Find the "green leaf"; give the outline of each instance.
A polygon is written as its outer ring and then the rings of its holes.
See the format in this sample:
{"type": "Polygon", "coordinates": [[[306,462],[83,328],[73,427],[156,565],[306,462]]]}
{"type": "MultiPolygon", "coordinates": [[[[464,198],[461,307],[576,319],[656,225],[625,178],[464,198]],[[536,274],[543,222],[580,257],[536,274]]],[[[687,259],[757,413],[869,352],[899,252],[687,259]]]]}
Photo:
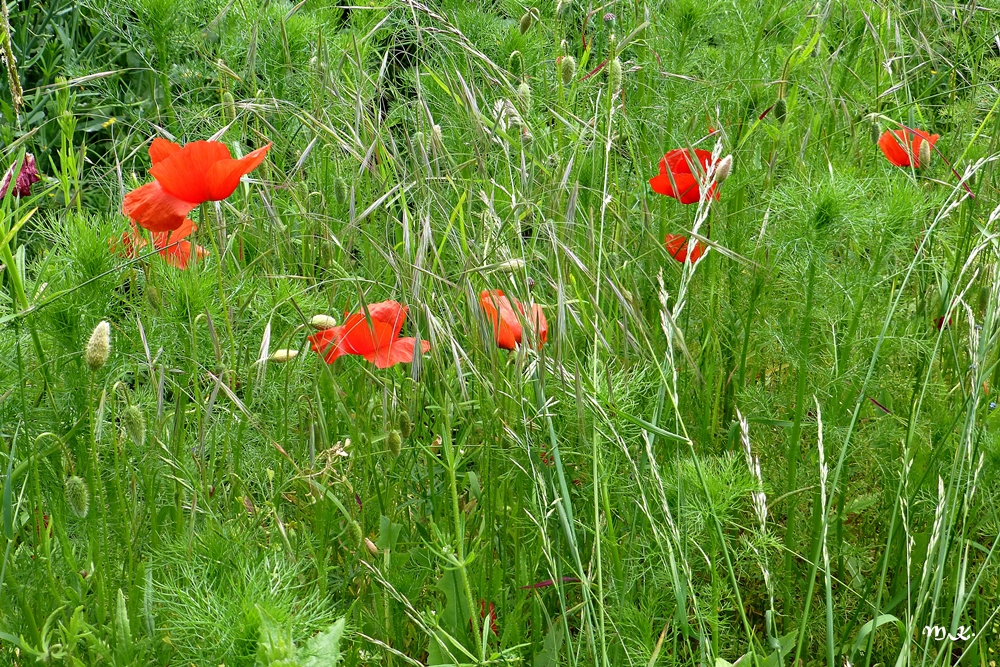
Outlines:
{"type": "Polygon", "coordinates": [[[866,623],[861,627],[851,650],[852,661],[862,645],[867,639],[869,634],[886,623],[895,622],[901,636],[903,636],[904,630],[904,625],[902,621],[893,615],[889,614],[881,614],[866,623]]]}
{"type": "Polygon", "coordinates": [[[310,640],[300,656],[301,667],[333,667],[339,663],[342,658],[342,654],[340,650],[340,645],[345,629],[345,618],[341,618],[336,621],[325,631],[318,634],[310,640]]]}
{"type": "Polygon", "coordinates": [[[559,664],[559,656],[563,643],[563,627],[561,623],[557,622],[552,624],[543,641],[542,650],[535,657],[532,667],[557,667],[559,664]]]}
{"type": "Polygon", "coordinates": [[[400,532],[402,528],[402,524],[393,523],[387,516],[380,516],[380,530],[376,545],[381,549],[394,550],[400,532]]]}

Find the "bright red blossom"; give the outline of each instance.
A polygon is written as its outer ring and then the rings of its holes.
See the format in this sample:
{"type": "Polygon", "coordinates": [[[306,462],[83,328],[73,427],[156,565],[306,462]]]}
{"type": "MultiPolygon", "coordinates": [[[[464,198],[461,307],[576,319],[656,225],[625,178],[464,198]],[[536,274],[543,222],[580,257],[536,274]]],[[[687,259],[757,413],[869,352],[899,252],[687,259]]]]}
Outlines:
{"type": "Polygon", "coordinates": [[[928,141],[932,148],[940,136],[936,134],[930,135],[924,131],[906,128],[884,132],[879,139],[878,144],[883,153],[892,164],[899,167],[908,167],[912,165],[915,169],[920,167],[919,160],[920,146],[924,141],[928,141]]]}
{"type": "Polygon", "coordinates": [[[705,249],[704,244],[700,241],[696,241],[694,246],[689,255],[688,252],[688,237],[682,235],[668,234],[665,240],[666,249],[671,256],[680,263],[687,261],[694,263],[698,261],[703,254],[705,249]]]}
{"type": "Polygon", "coordinates": [[[542,308],[536,304],[531,306],[530,312],[525,312],[524,306],[516,300],[512,301],[500,290],[485,290],[481,292],[479,300],[480,306],[494,331],[494,337],[498,346],[504,349],[513,350],[522,342],[523,332],[521,317],[525,319],[537,337],[539,349],[547,340],[548,325],[542,308]]]}
{"type": "MultiPolygon", "coordinates": [[[[159,232],[152,234],[154,247],[168,264],[180,269],[187,269],[192,255],[192,246],[194,249],[194,257],[199,260],[204,258],[209,254],[208,250],[201,246],[195,245],[185,239],[197,229],[193,221],[186,218],[180,227],[170,232],[159,232]]],[[[136,258],[148,243],[133,221],[130,230],[123,233],[119,244],[112,239],[108,241],[113,252],[117,252],[128,259],[136,258]]]]}
{"type": "Polygon", "coordinates": [[[227,146],[217,141],[197,141],[181,146],[161,138],[155,138],[148,149],[152,164],[150,173],[155,180],[127,193],[123,203],[123,212],[141,226],[153,232],[167,232],[181,228],[190,210],[207,201],[220,201],[230,196],[235,190],[242,176],[248,174],[263,162],[271,144],[258,149],[239,159],[233,159],[227,146]]]}
{"type": "MultiPolygon", "coordinates": [[[[328,364],[345,355],[360,355],[380,368],[389,367],[401,362],[412,362],[415,350],[416,339],[412,337],[399,338],[399,334],[406,319],[408,308],[392,300],[368,305],[369,322],[364,312],[351,314],[346,317],[344,324],[320,331],[308,337],[314,351],[320,354],[328,364]]],[[[421,341],[421,352],[427,352],[431,349],[429,341],[421,341]]]]}
{"type": "MultiPolygon", "coordinates": [[[[652,189],[657,193],[674,198],[683,204],[691,204],[700,202],[701,194],[698,179],[708,173],[712,160],[712,152],[701,149],[672,149],[660,160],[660,173],[649,180],[652,189]]],[[[719,198],[717,184],[713,183],[708,190],[707,198],[719,198]]]]}

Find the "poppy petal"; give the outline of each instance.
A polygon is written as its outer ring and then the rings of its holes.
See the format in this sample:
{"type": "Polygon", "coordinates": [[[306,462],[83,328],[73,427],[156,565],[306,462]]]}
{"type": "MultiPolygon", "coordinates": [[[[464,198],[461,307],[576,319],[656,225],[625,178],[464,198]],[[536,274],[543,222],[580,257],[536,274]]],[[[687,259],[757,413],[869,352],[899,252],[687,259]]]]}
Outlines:
{"type": "Polygon", "coordinates": [[[532,304],[529,322],[534,330],[537,338],[539,348],[547,342],[548,332],[548,324],[541,306],[532,304]]]}
{"type": "Polygon", "coordinates": [[[206,177],[209,199],[219,201],[228,198],[235,190],[239,184],[241,177],[256,169],[264,160],[272,144],[269,144],[252,152],[240,159],[234,159],[228,158],[220,160],[214,164],[208,169],[206,177]]]}
{"type": "Polygon", "coordinates": [[[169,265],[182,270],[187,269],[192,256],[198,260],[202,259],[209,254],[207,250],[201,246],[196,245],[186,240],[175,242],[171,242],[166,248],[160,250],[160,254],[169,265]]]}
{"type": "Polygon", "coordinates": [[[688,173],[673,173],[673,182],[671,182],[671,174],[664,172],[648,180],[654,192],[677,199],[684,204],[697,203],[700,199],[700,191],[696,178],[688,173]]]}
{"type": "MultiPolygon", "coordinates": [[[[379,368],[387,368],[399,363],[411,363],[414,356],[416,339],[412,337],[406,337],[392,340],[389,345],[382,347],[375,351],[364,355],[367,360],[374,363],[379,368]]],[[[423,353],[430,352],[430,342],[421,340],[421,349],[423,353]]]]}
{"type": "Polygon", "coordinates": [[[392,339],[398,338],[400,332],[405,322],[408,312],[408,308],[393,300],[385,301],[368,305],[368,312],[372,320],[390,324],[392,327],[392,339]]]}
{"type": "Polygon", "coordinates": [[[343,336],[343,326],[336,326],[329,329],[325,329],[307,337],[313,350],[322,356],[327,364],[332,364],[336,359],[345,354],[351,354],[342,346],[343,336]]]}
{"type": "Polygon", "coordinates": [[[887,130],[881,136],[878,142],[880,148],[887,159],[894,165],[900,167],[907,167],[911,165],[910,156],[907,150],[904,146],[909,144],[908,138],[908,134],[906,130],[899,130],[891,131],[887,130]]]}
{"type": "Polygon", "coordinates": [[[152,164],[154,165],[163,160],[180,151],[181,147],[177,144],[164,138],[156,137],[153,140],[149,148],[149,154],[152,164]]]}
{"type": "Polygon", "coordinates": [[[153,232],[165,232],[174,230],[181,226],[189,213],[195,208],[196,204],[180,199],[166,191],[156,180],[133,190],[126,195],[123,202],[123,212],[142,227],[153,232]]]}
{"type": "Polygon", "coordinates": [[[230,152],[224,143],[212,141],[195,141],[187,144],[178,151],[154,164],[149,173],[160,183],[164,190],[176,197],[185,201],[199,204],[211,199],[208,174],[213,165],[224,160],[231,160],[230,152]]]}
{"type": "Polygon", "coordinates": [[[480,293],[480,305],[488,321],[493,327],[495,340],[498,346],[504,349],[513,350],[522,340],[522,328],[519,320],[513,309],[510,301],[501,290],[486,291],[480,293]]]}

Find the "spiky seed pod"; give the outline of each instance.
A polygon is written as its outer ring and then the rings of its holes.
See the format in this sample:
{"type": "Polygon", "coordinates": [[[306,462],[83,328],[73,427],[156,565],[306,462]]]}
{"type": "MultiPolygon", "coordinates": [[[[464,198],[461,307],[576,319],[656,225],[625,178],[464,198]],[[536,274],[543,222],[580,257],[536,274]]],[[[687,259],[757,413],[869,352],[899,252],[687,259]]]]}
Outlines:
{"type": "Polygon", "coordinates": [[[576,59],[572,56],[567,55],[561,58],[560,67],[561,78],[564,85],[570,85],[573,81],[576,75],[577,65],[576,59]]]}
{"type": "Polygon", "coordinates": [[[348,186],[346,181],[342,176],[337,176],[334,181],[334,195],[336,202],[340,205],[346,204],[348,199],[348,186]]]}
{"type": "Polygon", "coordinates": [[[622,64],[619,58],[615,57],[610,63],[609,72],[609,82],[612,93],[617,93],[621,88],[623,80],[623,69],[622,64]]]}
{"type": "Polygon", "coordinates": [[[398,420],[398,428],[402,437],[407,438],[412,434],[412,423],[408,412],[403,411],[399,413],[398,420]]]}
{"type": "Polygon", "coordinates": [[[108,322],[102,320],[94,329],[86,346],[84,353],[84,357],[87,365],[91,371],[96,371],[105,365],[109,357],[111,348],[110,330],[110,326],[108,322]]]}
{"type": "Polygon", "coordinates": [[[280,349],[273,352],[269,357],[270,361],[278,363],[284,363],[293,359],[299,355],[299,351],[294,349],[280,349]]]}
{"type": "Polygon", "coordinates": [[[526,111],[531,107],[531,89],[529,84],[525,81],[524,81],[518,86],[517,93],[522,105],[522,108],[526,111]]]}
{"type": "Polygon", "coordinates": [[[774,115],[776,120],[779,124],[783,124],[786,118],[787,108],[785,97],[781,97],[775,102],[774,109],[774,115]]]}
{"type": "Polygon", "coordinates": [[[402,437],[400,431],[394,429],[388,433],[386,441],[386,446],[389,453],[394,457],[398,457],[401,452],[402,437]]]}
{"type": "Polygon", "coordinates": [[[142,445],[144,440],[146,425],[143,413],[139,407],[134,405],[129,405],[123,412],[121,418],[123,428],[126,434],[138,445],[142,445]]]}
{"type": "Polygon", "coordinates": [[[84,480],[78,476],[73,475],[67,478],[65,484],[65,495],[67,503],[72,513],[79,518],[84,518],[87,516],[89,507],[89,492],[84,480]]]}
{"type": "Polygon", "coordinates": [[[927,141],[921,141],[918,150],[918,167],[926,167],[929,165],[931,158],[931,144],[927,141]]]}
{"type": "Polygon", "coordinates": [[[353,548],[361,546],[363,538],[363,532],[360,524],[356,521],[351,521],[348,526],[347,533],[347,540],[349,545],[353,548]]]}
{"type": "Polygon", "coordinates": [[[236,114],[235,101],[233,95],[228,90],[222,94],[222,102],[225,121],[229,123],[236,121],[236,114]]]}
{"type": "Polygon", "coordinates": [[[379,549],[371,539],[364,537],[364,545],[369,554],[376,557],[379,553],[379,549]]]}
{"type": "Polygon", "coordinates": [[[317,314],[311,318],[310,325],[317,330],[321,330],[334,328],[337,324],[335,318],[324,314],[317,314]]]}
{"type": "Polygon", "coordinates": [[[729,177],[732,167],[733,160],[732,155],[728,155],[721,159],[716,167],[715,178],[716,183],[721,184],[729,177]]]}
{"type": "Polygon", "coordinates": [[[534,21],[534,17],[532,11],[528,10],[521,18],[519,24],[519,29],[521,34],[524,35],[532,26],[534,21]]]}

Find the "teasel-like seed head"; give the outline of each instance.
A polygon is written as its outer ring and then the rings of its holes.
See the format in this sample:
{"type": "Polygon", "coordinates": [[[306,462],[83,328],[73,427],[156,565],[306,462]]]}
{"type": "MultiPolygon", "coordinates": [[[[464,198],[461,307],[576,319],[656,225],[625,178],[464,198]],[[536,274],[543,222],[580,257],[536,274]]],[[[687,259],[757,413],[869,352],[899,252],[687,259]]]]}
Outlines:
{"type": "Polygon", "coordinates": [[[728,155],[721,159],[716,167],[715,178],[716,183],[721,184],[728,178],[731,172],[733,160],[732,155],[728,155]]]}
{"type": "Polygon", "coordinates": [[[133,405],[129,405],[124,411],[121,418],[123,428],[126,434],[138,445],[143,445],[146,427],[144,415],[141,409],[137,406],[133,405]]]}
{"type": "Polygon", "coordinates": [[[362,545],[363,533],[361,526],[357,521],[351,521],[348,526],[347,535],[347,539],[348,543],[352,548],[356,548],[362,545]]]}
{"type": "Polygon", "coordinates": [[[109,357],[111,348],[110,327],[108,322],[102,320],[94,329],[86,346],[84,353],[84,357],[87,365],[91,371],[96,371],[105,365],[109,357]]]}
{"type": "Polygon", "coordinates": [[[394,457],[398,457],[401,452],[402,437],[400,431],[393,429],[388,433],[386,441],[386,446],[389,453],[394,457]]]}
{"type": "Polygon", "coordinates": [[[346,181],[342,176],[337,176],[334,181],[334,195],[336,202],[340,205],[346,204],[348,199],[348,186],[346,181]]]}
{"type": "Polygon", "coordinates": [[[403,438],[408,438],[412,433],[412,422],[408,412],[404,411],[401,411],[398,416],[397,423],[398,429],[403,438]]]}
{"type": "Polygon", "coordinates": [[[931,143],[925,140],[920,142],[918,153],[918,167],[928,167],[931,159],[931,143]]]}
{"type": "Polygon", "coordinates": [[[564,85],[570,85],[573,81],[575,77],[577,68],[577,64],[576,59],[572,56],[568,55],[562,57],[560,63],[560,72],[562,81],[564,85]]]}
{"type": "Polygon", "coordinates": [[[67,503],[72,513],[79,518],[86,518],[89,508],[89,492],[86,484],[84,480],[78,476],[73,475],[67,478],[65,484],[65,494],[67,503]]]}

